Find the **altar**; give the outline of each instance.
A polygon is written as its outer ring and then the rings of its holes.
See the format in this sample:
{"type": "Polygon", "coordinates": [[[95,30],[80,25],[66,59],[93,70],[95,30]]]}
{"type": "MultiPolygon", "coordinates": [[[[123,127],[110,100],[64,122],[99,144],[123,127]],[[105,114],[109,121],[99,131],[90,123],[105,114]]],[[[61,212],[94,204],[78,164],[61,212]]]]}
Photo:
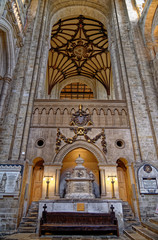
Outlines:
{"type": "Polygon", "coordinates": [[[39,224],[42,216],[43,208],[45,206],[47,212],[63,212],[63,214],[67,212],[89,213],[110,213],[112,208],[114,209],[115,215],[118,221],[119,232],[122,232],[124,225],[123,219],[122,200],[116,199],[117,198],[109,199],[95,198],[93,186],[94,178],[93,173],[83,166],[84,160],[80,156],[76,160],[76,166],[72,170],[67,172],[65,179],[66,185],[66,193],[64,198],[54,199],[44,199],[39,201],[39,207],[38,220],[39,224]]]}
{"type": "Polygon", "coordinates": [[[101,199],[81,199],[83,200],[77,199],[60,199],[58,200],[43,200],[39,201],[39,205],[38,220],[39,224],[42,216],[43,208],[44,204],[46,204],[47,208],[47,212],[74,212],[93,213],[108,213],[112,210],[110,208],[112,204],[114,208],[115,215],[118,221],[119,232],[121,233],[123,231],[124,225],[123,218],[122,201],[120,200],[113,200],[109,199],[105,200],[101,199]]]}

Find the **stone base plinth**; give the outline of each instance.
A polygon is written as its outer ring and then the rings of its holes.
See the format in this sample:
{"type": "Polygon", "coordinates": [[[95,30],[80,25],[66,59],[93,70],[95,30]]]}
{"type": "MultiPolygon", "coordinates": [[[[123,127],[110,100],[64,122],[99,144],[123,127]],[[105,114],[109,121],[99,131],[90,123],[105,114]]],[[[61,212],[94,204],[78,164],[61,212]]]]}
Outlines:
{"type": "Polygon", "coordinates": [[[71,194],[66,194],[65,197],[67,199],[86,199],[84,198],[89,199],[94,199],[95,198],[94,194],[86,193],[78,193],[80,194],[76,193],[69,193],[71,194]]]}

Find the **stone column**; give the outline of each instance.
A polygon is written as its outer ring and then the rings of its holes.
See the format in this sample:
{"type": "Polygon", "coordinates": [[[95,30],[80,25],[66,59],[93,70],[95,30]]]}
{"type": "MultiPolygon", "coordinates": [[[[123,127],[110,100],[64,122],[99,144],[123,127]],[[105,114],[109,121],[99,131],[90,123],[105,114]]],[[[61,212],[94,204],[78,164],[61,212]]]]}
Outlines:
{"type": "Polygon", "coordinates": [[[3,84],[1,93],[0,104],[0,117],[4,116],[3,115],[3,111],[5,106],[5,102],[7,97],[10,84],[10,83],[12,79],[9,77],[4,77],[3,80],[4,81],[3,84]]]}
{"type": "MultiPolygon", "coordinates": [[[[26,178],[25,191],[24,199],[23,212],[23,216],[26,216],[28,208],[29,208],[29,205],[31,194],[32,178],[33,166],[34,165],[29,165],[28,167],[27,180],[26,178]]],[[[29,162],[30,161],[26,160],[27,164],[29,164],[29,162]]]]}
{"type": "Polygon", "coordinates": [[[101,187],[101,198],[104,198],[106,195],[106,191],[105,178],[105,169],[100,167],[100,173],[101,187]]]}
{"type": "Polygon", "coordinates": [[[136,187],[134,179],[135,179],[133,175],[132,167],[131,165],[127,165],[128,169],[131,182],[132,196],[134,210],[135,216],[136,217],[139,219],[139,214],[137,202],[136,189],[136,187]]]}
{"type": "Polygon", "coordinates": [[[55,195],[58,196],[61,194],[59,192],[60,188],[59,190],[60,185],[59,187],[60,179],[60,173],[61,167],[60,167],[56,169],[56,174],[55,179],[56,177],[55,182],[55,195]]]}
{"type": "Polygon", "coordinates": [[[1,95],[3,84],[3,78],[4,77],[0,76],[0,95],[1,95]]]}

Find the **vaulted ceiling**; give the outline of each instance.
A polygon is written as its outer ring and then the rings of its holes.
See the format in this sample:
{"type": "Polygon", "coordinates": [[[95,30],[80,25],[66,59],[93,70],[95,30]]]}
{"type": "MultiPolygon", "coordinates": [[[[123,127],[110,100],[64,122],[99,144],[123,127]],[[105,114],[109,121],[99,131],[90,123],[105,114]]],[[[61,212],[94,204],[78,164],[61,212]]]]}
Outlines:
{"type": "Polygon", "coordinates": [[[68,19],[60,20],[53,26],[51,36],[51,46],[49,52],[47,73],[48,93],[50,94],[52,89],[56,84],[61,82],[66,79],[71,77],[80,75],[93,79],[98,80],[106,88],[108,96],[110,93],[110,82],[112,77],[111,74],[111,68],[110,55],[108,49],[108,39],[107,32],[104,26],[101,22],[80,15],[80,16],[68,19]]]}

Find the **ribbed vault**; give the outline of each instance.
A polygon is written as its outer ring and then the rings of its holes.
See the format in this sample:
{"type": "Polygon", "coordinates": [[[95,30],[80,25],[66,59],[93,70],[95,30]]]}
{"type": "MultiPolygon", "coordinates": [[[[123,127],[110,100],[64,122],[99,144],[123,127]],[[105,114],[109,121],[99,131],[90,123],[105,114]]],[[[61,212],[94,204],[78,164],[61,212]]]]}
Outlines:
{"type": "Polygon", "coordinates": [[[53,87],[58,83],[70,77],[81,75],[101,82],[106,89],[109,96],[110,94],[110,85],[112,76],[111,72],[111,68],[110,55],[108,49],[108,39],[107,32],[105,28],[101,22],[80,15],[80,16],[62,20],[60,20],[53,26],[51,36],[51,46],[49,52],[47,72],[47,76],[48,92],[50,94],[53,87]]]}

